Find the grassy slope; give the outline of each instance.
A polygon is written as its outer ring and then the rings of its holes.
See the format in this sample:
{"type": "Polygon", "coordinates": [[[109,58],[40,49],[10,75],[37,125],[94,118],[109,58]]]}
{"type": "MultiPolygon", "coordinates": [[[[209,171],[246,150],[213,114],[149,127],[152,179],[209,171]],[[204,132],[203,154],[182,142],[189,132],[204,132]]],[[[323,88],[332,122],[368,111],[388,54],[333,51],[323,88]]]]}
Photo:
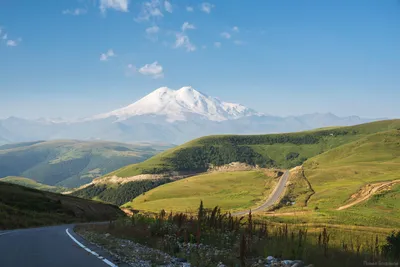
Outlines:
{"type": "Polygon", "coordinates": [[[76,187],[83,184],[91,182],[91,180],[126,165],[142,161],[152,156],[168,146],[156,146],[155,150],[150,144],[123,144],[112,142],[90,142],[67,140],[63,141],[56,141],[25,143],[7,145],[0,147],[0,177],[13,176],[21,176],[36,180],[38,182],[49,185],[57,185],[69,187],[76,187]]]}
{"type": "Polygon", "coordinates": [[[41,191],[13,184],[5,183],[0,183],[0,229],[8,229],[67,223],[78,222],[111,220],[123,215],[122,211],[115,206],[69,196],[62,195],[54,193],[41,191]]]}
{"type": "Polygon", "coordinates": [[[195,176],[160,186],[138,197],[124,206],[136,209],[157,212],[163,209],[167,211],[195,211],[202,199],[206,208],[212,208],[218,206],[225,210],[247,209],[260,203],[269,193],[273,188],[275,184],[275,179],[267,176],[261,171],[242,171],[238,172],[230,172],[212,173],[195,176]]]}
{"type": "Polygon", "coordinates": [[[248,146],[255,152],[261,155],[265,158],[273,159],[275,167],[288,168],[299,165],[307,159],[344,144],[346,144],[364,137],[370,134],[400,128],[400,120],[387,120],[354,126],[322,129],[297,133],[263,135],[243,136],[224,135],[218,136],[210,136],[197,139],[177,147],[168,150],[140,163],[127,166],[113,172],[108,175],[115,175],[121,177],[127,177],[145,173],[153,173],[163,171],[175,171],[180,169],[171,161],[178,157],[179,151],[197,148],[208,149],[206,145],[214,145],[220,147],[232,145],[235,141],[238,146],[248,146]],[[262,137],[279,138],[296,138],[300,139],[306,137],[312,138],[316,140],[315,142],[299,144],[290,141],[286,142],[280,141],[272,144],[264,141],[259,141],[262,137]],[[299,153],[298,157],[287,161],[286,156],[291,152],[299,153]],[[336,134],[337,131],[348,132],[345,134],[336,134]]]}
{"type": "Polygon", "coordinates": [[[45,191],[61,193],[60,192],[66,191],[66,188],[54,186],[51,186],[39,183],[33,180],[28,178],[12,176],[9,176],[4,178],[0,178],[0,182],[5,182],[20,185],[31,188],[45,191]]]}
{"type": "MultiPolygon", "coordinates": [[[[351,196],[364,186],[370,183],[400,179],[400,130],[392,130],[367,136],[361,139],[326,152],[308,160],[304,165],[304,173],[315,193],[310,199],[307,207],[301,208],[297,205],[293,207],[284,207],[280,212],[287,212],[297,210],[307,211],[303,214],[299,213],[292,217],[287,216],[273,219],[283,222],[340,224],[387,227],[398,227],[400,223],[399,207],[400,193],[400,186],[394,186],[391,190],[382,192],[373,196],[368,200],[360,203],[348,209],[338,211],[337,208],[348,203],[351,196]],[[319,208],[315,211],[315,207],[319,208]]],[[[304,187],[295,189],[301,191],[304,187]]]]}
{"type": "Polygon", "coordinates": [[[311,159],[304,164],[305,175],[312,185],[316,193],[311,198],[309,204],[321,208],[336,208],[345,203],[350,197],[354,193],[362,186],[372,182],[385,181],[400,179],[400,131],[395,130],[371,135],[362,139],[332,150],[311,159]]]}

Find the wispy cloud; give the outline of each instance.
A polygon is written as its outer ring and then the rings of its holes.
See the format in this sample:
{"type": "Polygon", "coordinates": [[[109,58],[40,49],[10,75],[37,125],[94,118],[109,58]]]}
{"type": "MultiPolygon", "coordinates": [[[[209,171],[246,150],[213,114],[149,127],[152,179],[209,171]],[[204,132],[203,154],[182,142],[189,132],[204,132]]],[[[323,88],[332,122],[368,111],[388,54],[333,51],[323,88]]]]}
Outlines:
{"type": "Polygon", "coordinates": [[[187,12],[193,12],[194,10],[194,8],[190,6],[187,6],[186,9],[187,12]]]}
{"type": "Polygon", "coordinates": [[[6,45],[10,47],[14,47],[19,45],[22,40],[20,39],[16,39],[18,40],[7,40],[6,45]]]}
{"type": "Polygon", "coordinates": [[[161,10],[162,9],[162,5],[160,0],[153,0],[146,2],[142,3],[142,6],[140,12],[138,16],[135,20],[138,22],[149,21],[151,17],[152,18],[158,18],[163,17],[163,14],[161,10]]]}
{"type": "Polygon", "coordinates": [[[14,39],[10,39],[7,32],[5,31],[3,27],[0,26],[0,41],[6,45],[6,46],[11,47],[15,47],[19,45],[22,41],[22,38],[14,39]]]}
{"type": "Polygon", "coordinates": [[[99,7],[101,12],[104,13],[105,13],[107,9],[113,9],[118,11],[127,12],[128,12],[129,0],[100,0],[100,4],[99,7]]]}
{"type": "Polygon", "coordinates": [[[207,2],[203,2],[200,6],[200,10],[208,14],[211,13],[212,8],[216,7],[214,5],[207,2]]]}
{"type": "Polygon", "coordinates": [[[239,28],[236,26],[235,25],[232,29],[233,32],[239,32],[239,28]]]}
{"type": "Polygon", "coordinates": [[[187,52],[193,52],[196,50],[196,46],[193,44],[191,42],[188,36],[183,33],[179,32],[180,33],[176,33],[176,39],[174,47],[177,48],[185,48],[187,52]]]}
{"type": "Polygon", "coordinates": [[[164,7],[167,12],[171,13],[173,12],[173,8],[171,3],[169,1],[165,1],[164,3],[164,7]]]}
{"type": "Polygon", "coordinates": [[[87,10],[85,9],[79,8],[75,8],[77,9],[67,9],[62,11],[62,14],[66,15],[70,15],[77,16],[82,15],[87,13],[87,10]]]}
{"type": "Polygon", "coordinates": [[[102,53],[100,56],[100,61],[107,61],[111,58],[116,56],[113,50],[111,49],[109,49],[106,53],[102,53]]]}
{"type": "Polygon", "coordinates": [[[216,48],[220,48],[222,46],[221,42],[215,42],[214,45],[216,48]]]}
{"type": "Polygon", "coordinates": [[[145,30],[147,34],[153,34],[158,33],[160,29],[159,27],[155,25],[156,26],[149,27],[145,29],[147,30],[145,30]]]}
{"type": "Polygon", "coordinates": [[[158,40],[158,36],[157,34],[159,33],[160,29],[158,26],[155,25],[147,28],[146,27],[145,33],[146,31],[146,37],[151,40],[153,41],[157,41],[158,40]]]}
{"type": "MultiPolygon", "coordinates": [[[[164,77],[163,68],[163,67],[156,61],[150,64],[146,64],[142,67],[138,69],[138,72],[142,74],[143,75],[150,76],[155,79],[162,78],[164,77]]],[[[130,68],[133,68],[132,64],[130,68]]],[[[129,64],[128,67],[129,69],[129,64]]]]}
{"type": "Polygon", "coordinates": [[[219,35],[222,35],[220,36],[226,39],[230,39],[231,38],[231,34],[227,32],[223,32],[219,35]]]}
{"type": "Polygon", "coordinates": [[[181,28],[183,32],[187,30],[194,29],[196,29],[194,25],[189,23],[190,22],[184,22],[181,28]]]}
{"type": "Polygon", "coordinates": [[[246,43],[244,41],[240,40],[236,40],[232,42],[235,43],[233,44],[240,46],[241,45],[245,45],[246,43]]]}

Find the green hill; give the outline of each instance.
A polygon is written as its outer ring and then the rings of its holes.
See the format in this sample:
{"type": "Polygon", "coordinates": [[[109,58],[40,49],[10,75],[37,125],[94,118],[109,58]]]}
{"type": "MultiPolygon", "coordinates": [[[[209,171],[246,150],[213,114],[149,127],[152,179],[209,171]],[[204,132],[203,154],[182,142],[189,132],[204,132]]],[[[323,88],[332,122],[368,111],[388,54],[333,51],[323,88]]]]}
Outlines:
{"type": "Polygon", "coordinates": [[[29,178],[43,184],[54,186],[73,187],[77,187],[83,184],[89,183],[94,179],[112,171],[127,165],[145,160],[171,146],[167,146],[152,144],[123,144],[114,142],[62,140],[63,141],[43,141],[14,144],[9,144],[0,146],[0,177],[17,176],[29,178]]]}
{"type": "Polygon", "coordinates": [[[0,178],[0,182],[6,182],[8,183],[20,185],[31,188],[46,191],[60,193],[66,191],[67,191],[67,189],[62,187],[52,186],[42,184],[35,181],[31,179],[22,177],[9,176],[4,178],[0,178]]]}
{"type": "Polygon", "coordinates": [[[332,207],[336,208],[343,204],[350,198],[351,194],[356,193],[361,186],[370,183],[400,179],[400,130],[394,130],[371,135],[346,145],[344,145],[317,156],[307,161],[304,165],[304,173],[311,184],[316,193],[309,201],[310,205],[316,205],[321,208],[328,208],[332,207]]]}
{"type": "Polygon", "coordinates": [[[112,205],[54,193],[36,190],[18,185],[1,182],[0,185],[0,229],[7,229],[59,224],[80,222],[97,221],[103,221],[115,219],[119,216],[124,216],[123,212],[117,207],[112,205]]]}
{"type": "MultiPolygon", "coordinates": [[[[160,153],[143,162],[127,166],[104,176],[107,177],[114,176],[124,178],[145,174],[168,173],[162,181],[151,178],[148,180],[134,181],[122,184],[116,184],[108,185],[106,181],[100,184],[94,184],[73,193],[74,195],[91,199],[99,199],[120,205],[161,184],[170,182],[176,172],[193,174],[205,172],[211,165],[222,165],[233,162],[241,162],[264,167],[289,168],[301,165],[305,161],[332,149],[366,137],[371,134],[394,129],[400,129],[400,120],[388,120],[347,127],[333,127],[297,133],[240,136],[236,135],[227,135],[203,137],[160,153]]],[[[305,200],[310,194],[310,189],[293,190],[299,192],[305,200]]],[[[307,187],[307,183],[302,180],[299,184],[307,187]]]]}
{"type": "Polygon", "coordinates": [[[177,147],[168,150],[140,163],[127,166],[113,172],[108,175],[115,175],[119,177],[128,177],[140,174],[169,172],[172,171],[179,171],[202,172],[208,170],[209,164],[218,165],[222,165],[234,162],[244,162],[253,165],[259,165],[265,167],[290,168],[300,165],[308,159],[331,149],[356,140],[370,134],[388,130],[400,128],[400,120],[388,120],[347,127],[340,127],[324,129],[295,133],[279,134],[257,135],[232,135],[210,136],[197,139],[177,147]]]}
{"type": "MultiPolygon", "coordinates": [[[[297,168],[292,171],[289,186],[285,191],[285,196],[275,210],[279,215],[273,219],[283,222],[290,221],[298,222],[340,224],[387,227],[395,227],[400,225],[399,205],[400,197],[400,129],[386,131],[368,135],[350,143],[331,149],[306,161],[303,166],[303,172],[298,172],[302,168],[297,168]],[[290,216],[278,217],[282,213],[298,212],[290,216]],[[337,210],[350,202],[354,204],[344,209],[337,210]],[[377,185],[383,189],[375,191],[371,191],[377,185]],[[395,183],[383,186],[394,181],[395,183]]],[[[201,199],[208,208],[217,205],[226,210],[255,208],[260,201],[268,195],[271,187],[262,185],[267,181],[257,179],[257,171],[212,173],[195,176],[160,186],[141,195],[123,206],[135,209],[156,212],[162,209],[178,211],[195,210],[201,199]]]]}
{"type": "Polygon", "coordinates": [[[260,203],[267,197],[274,187],[277,180],[272,176],[268,176],[261,171],[241,171],[239,172],[219,172],[199,175],[162,185],[139,196],[132,201],[123,206],[123,207],[149,211],[158,212],[163,209],[167,211],[178,211],[182,212],[189,211],[195,212],[198,207],[202,199],[206,208],[212,208],[218,206],[225,210],[242,210],[247,209],[260,203]]]}

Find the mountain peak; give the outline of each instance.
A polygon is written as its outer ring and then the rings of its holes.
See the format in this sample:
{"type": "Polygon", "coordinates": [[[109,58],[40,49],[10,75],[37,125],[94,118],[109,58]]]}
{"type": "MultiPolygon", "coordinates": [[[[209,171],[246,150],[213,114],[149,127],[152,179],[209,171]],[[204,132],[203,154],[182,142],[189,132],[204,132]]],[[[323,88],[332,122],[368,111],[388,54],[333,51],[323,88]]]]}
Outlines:
{"type": "Polygon", "coordinates": [[[197,115],[212,121],[221,121],[240,118],[245,116],[258,115],[257,112],[239,104],[223,102],[218,99],[208,96],[196,90],[190,86],[185,86],[177,90],[174,90],[167,87],[161,87],[134,103],[126,107],[108,113],[95,116],[94,119],[98,119],[112,117],[116,117],[120,120],[125,120],[133,116],[150,115],[157,115],[166,116],[168,121],[185,121],[189,115],[197,115]]]}

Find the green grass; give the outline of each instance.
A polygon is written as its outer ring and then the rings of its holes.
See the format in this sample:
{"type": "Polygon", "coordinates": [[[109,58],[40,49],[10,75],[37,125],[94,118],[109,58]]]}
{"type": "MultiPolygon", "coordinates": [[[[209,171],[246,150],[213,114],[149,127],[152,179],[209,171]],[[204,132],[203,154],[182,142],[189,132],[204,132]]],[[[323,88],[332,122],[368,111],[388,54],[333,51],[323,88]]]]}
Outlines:
{"type": "MultiPolygon", "coordinates": [[[[186,169],[181,165],[186,163],[190,165],[191,158],[184,155],[179,164],[175,162],[183,152],[190,154],[194,149],[209,150],[209,146],[214,146],[217,148],[233,146],[238,147],[242,146],[249,147],[254,153],[259,155],[266,160],[273,160],[273,166],[281,168],[288,168],[300,165],[305,160],[320,154],[331,149],[354,141],[362,138],[370,134],[400,128],[400,120],[387,120],[359,125],[346,127],[332,127],[296,133],[259,135],[245,135],[241,136],[229,135],[209,136],[200,138],[171,149],[152,157],[146,161],[124,167],[105,176],[114,175],[121,177],[128,177],[148,173],[157,173],[175,171],[196,171],[193,169],[186,169]],[[299,153],[298,157],[287,161],[286,156],[293,151],[299,153]]],[[[236,162],[247,158],[236,155],[236,162]]],[[[234,157],[227,161],[235,161],[234,157]]],[[[207,159],[208,163],[211,163],[211,159],[207,159]]],[[[199,151],[191,153],[196,155],[199,151]]]]}
{"type": "MultiPolygon", "coordinates": [[[[378,193],[367,200],[344,210],[335,210],[341,206],[348,203],[352,195],[365,185],[379,182],[396,180],[400,179],[400,130],[392,130],[371,135],[331,150],[310,159],[304,165],[304,173],[316,193],[309,199],[307,207],[285,207],[279,211],[286,212],[297,210],[306,211],[305,215],[300,213],[294,216],[277,217],[271,219],[280,222],[341,224],[365,226],[373,226],[394,228],[400,226],[400,186],[396,185],[389,190],[378,193]]],[[[307,189],[304,184],[297,184],[293,190],[300,192],[307,189]]],[[[295,200],[301,200],[301,196],[295,200]]]]}
{"type": "Polygon", "coordinates": [[[1,177],[0,182],[4,182],[21,185],[26,187],[47,191],[60,193],[65,191],[68,189],[61,187],[51,186],[42,184],[35,181],[31,179],[22,177],[8,176],[9,177],[2,178],[1,177]]]}
{"type": "Polygon", "coordinates": [[[70,223],[78,222],[101,221],[115,219],[119,216],[124,216],[123,212],[113,205],[107,204],[49,192],[42,191],[13,184],[2,182],[0,184],[0,229],[8,229],[29,227],[70,223]]]}
{"type": "Polygon", "coordinates": [[[23,143],[6,145],[0,147],[0,177],[13,176],[19,176],[32,179],[40,183],[53,186],[76,187],[90,182],[94,179],[100,177],[105,174],[130,164],[140,162],[171,146],[166,146],[147,144],[123,144],[114,142],[90,141],[61,140],[59,141],[48,141],[23,143]]]}
{"type": "Polygon", "coordinates": [[[371,135],[364,138],[346,145],[333,149],[325,153],[311,159],[304,164],[305,175],[310,182],[316,193],[310,198],[309,205],[318,207],[324,209],[334,209],[346,203],[352,194],[356,193],[361,187],[369,183],[400,179],[400,131],[396,130],[371,135]]]}
{"type": "Polygon", "coordinates": [[[224,210],[239,210],[251,208],[264,200],[269,194],[275,184],[274,178],[266,176],[262,171],[242,171],[240,172],[229,172],[204,174],[188,178],[160,186],[138,197],[131,202],[124,205],[124,207],[129,207],[135,209],[157,212],[163,209],[167,211],[195,211],[201,199],[205,202],[206,207],[211,208],[218,206],[224,210]]]}

